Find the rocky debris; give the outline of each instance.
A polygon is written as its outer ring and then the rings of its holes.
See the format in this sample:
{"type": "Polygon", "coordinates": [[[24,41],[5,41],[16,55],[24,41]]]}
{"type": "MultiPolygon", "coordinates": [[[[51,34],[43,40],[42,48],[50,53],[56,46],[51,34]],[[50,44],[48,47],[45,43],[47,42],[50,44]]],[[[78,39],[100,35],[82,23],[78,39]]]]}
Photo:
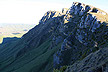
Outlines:
{"type": "Polygon", "coordinates": [[[108,67],[108,48],[105,48],[101,49],[95,52],[90,54],[82,60],[81,61],[77,61],[77,62],[70,66],[69,66],[65,72],[107,72],[108,70],[107,65],[108,67]]]}

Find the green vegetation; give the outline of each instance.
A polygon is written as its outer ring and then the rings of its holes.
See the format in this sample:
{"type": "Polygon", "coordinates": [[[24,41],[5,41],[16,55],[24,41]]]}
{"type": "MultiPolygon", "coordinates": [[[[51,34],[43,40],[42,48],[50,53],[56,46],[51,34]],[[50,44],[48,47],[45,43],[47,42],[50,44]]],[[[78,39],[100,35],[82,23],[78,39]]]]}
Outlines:
{"type": "Polygon", "coordinates": [[[94,47],[92,50],[92,52],[95,52],[100,49],[98,47],[94,47]]]}
{"type": "Polygon", "coordinates": [[[87,50],[86,49],[84,53],[80,52],[79,55],[80,53],[80,60],[79,58],[80,61],[84,59],[90,51],[90,49],[87,50]]]}
{"type": "Polygon", "coordinates": [[[64,72],[66,70],[67,66],[63,66],[59,69],[53,69],[53,72],[64,72]]]}
{"type": "MultiPolygon", "coordinates": [[[[49,72],[51,72],[53,68],[53,55],[58,49],[59,47],[60,49],[61,44],[62,43],[60,43],[52,49],[49,49],[49,48],[51,44],[51,40],[48,40],[42,44],[37,48],[34,47],[34,49],[28,52],[22,56],[18,57],[16,61],[16,57],[14,56],[9,55],[9,58],[5,60],[3,60],[3,62],[1,58],[0,62],[2,61],[1,66],[0,66],[3,70],[0,71],[2,72],[12,71],[17,72],[38,72],[42,71],[43,72],[48,72],[46,71],[47,69],[48,71],[49,72]],[[5,68],[7,68],[5,71],[4,67],[6,66],[9,65],[9,66],[5,68]]],[[[24,47],[24,44],[20,45],[16,48],[19,48],[20,46],[24,47]]],[[[10,44],[10,47],[9,48],[13,47],[12,45],[14,44],[10,44]]],[[[15,52],[15,55],[17,55],[17,52],[15,52]]],[[[12,51],[11,51],[12,53],[15,49],[12,51]]],[[[16,45],[15,43],[14,45],[16,45]]]]}

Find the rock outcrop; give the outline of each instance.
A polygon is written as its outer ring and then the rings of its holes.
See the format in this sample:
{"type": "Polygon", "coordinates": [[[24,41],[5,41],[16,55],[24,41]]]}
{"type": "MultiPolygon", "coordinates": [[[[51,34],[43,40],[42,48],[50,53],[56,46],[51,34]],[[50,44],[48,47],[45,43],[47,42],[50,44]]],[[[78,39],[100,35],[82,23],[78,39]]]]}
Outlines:
{"type": "Polygon", "coordinates": [[[90,54],[82,60],[80,61],[78,61],[72,65],[68,67],[66,71],[64,72],[107,72],[108,70],[108,48],[105,48],[101,49],[95,52],[90,54]]]}
{"type": "Polygon", "coordinates": [[[66,37],[63,42],[61,46],[61,49],[53,56],[55,57],[54,60],[54,66],[57,65],[57,68],[64,65],[68,65],[72,64],[77,60],[81,59],[91,53],[95,50],[101,49],[100,48],[100,47],[104,42],[104,44],[107,43],[108,39],[107,36],[108,38],[108,28],[104,22],[103,23],[99,20],[98,19],[97,17],[90,13],[93,12],[97,13],[99,10],[91,6],[83,4],[76,2],[74,2],[71,8],[67,11],[65,16],[64,17],[64,21],[65,25],[64,26],[64,30],[63,34],[67,36],[66,37]],[[72,23],[71,24],[71,25],[68,24],[72,23]],[[68,31],[66,29],[67,27],[68,31]],[[71,27],[73,26],[74,28],[71,27]]]}

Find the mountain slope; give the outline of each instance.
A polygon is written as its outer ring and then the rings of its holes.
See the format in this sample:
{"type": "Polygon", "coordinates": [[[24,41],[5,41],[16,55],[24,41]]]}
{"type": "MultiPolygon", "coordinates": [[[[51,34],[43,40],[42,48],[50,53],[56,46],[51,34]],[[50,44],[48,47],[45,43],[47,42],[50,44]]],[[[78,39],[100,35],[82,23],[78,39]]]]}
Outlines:
{"type": "Polygon", "coordinates": [[[77,62],[70,66],[69,66],[65,72],[107,72],[108,70],[108,66],[107,68],[108,64],[108,48],[104,48],[102,49],[101,49],[97,51],[94,53],[89,54],[87,57],[82,60],[77,62]]]}
{"type": "MultiPolygon", "coordinates": [[[[79,65],[83,63],[83,61],[93,54],[92,56],[95,54],[97,55],[97,51],[101,50],[104,51],[108,49],[108,25],[107,20],[108,14],[101,10],[92,6],[86,5],[82,3],[76,2],[75,1],[69,9],[64,8],[61,12],[57,11],[49,11],[45,13],[45,14],[40,21],[39,24],[29,31],[29,32],[22,36],[23,37],[19,40],[1,45],[0,46],[0,72],[50,72],[55,71],[53,72],[62,71],[66,71],[70,72],[75,68],[70,66],[75,66],[76,68],[76,63],[79,63],[79,65]],[[81,61],[79,62],[76,61],[81,61]]],[[[79,68],[74,71],[79,72],[78,69],[84,69],[83,66],[79,66],[77,67],[79,68]]],[[[98,64],[95,63],[97,67],[98,67],[98,64]]],[[[94,57],[90,57],[93,58],[95,58],[94,57]]],[[[95,68],[94,68],[95,70],[97,69],[95,68]]],[[[83,71],[84,70],[80,71],[83,72],[83,71]]],[[[106,51],[105,54],[107,53],[106,51]]]]}

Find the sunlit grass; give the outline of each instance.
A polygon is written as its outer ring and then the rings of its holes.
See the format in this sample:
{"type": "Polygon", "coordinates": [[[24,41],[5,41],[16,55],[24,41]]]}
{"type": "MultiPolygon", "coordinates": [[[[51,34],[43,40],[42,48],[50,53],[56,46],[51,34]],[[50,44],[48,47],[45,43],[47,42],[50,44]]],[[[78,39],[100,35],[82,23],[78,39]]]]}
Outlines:
{"type": "Polygon", "coordinates": [[[108,14],[107,13],[103,11],[98,8],[96,8],[100,11],[96,13],[92,12],[89,13],[93,15],[96,16],[96,18],[102,22],[108,22],[108,14]]]}
{"type": "Polygon", "coordinates": [[[3,37],[4,36],[0,36],[0,43],[2,43],[3,37]]]}

